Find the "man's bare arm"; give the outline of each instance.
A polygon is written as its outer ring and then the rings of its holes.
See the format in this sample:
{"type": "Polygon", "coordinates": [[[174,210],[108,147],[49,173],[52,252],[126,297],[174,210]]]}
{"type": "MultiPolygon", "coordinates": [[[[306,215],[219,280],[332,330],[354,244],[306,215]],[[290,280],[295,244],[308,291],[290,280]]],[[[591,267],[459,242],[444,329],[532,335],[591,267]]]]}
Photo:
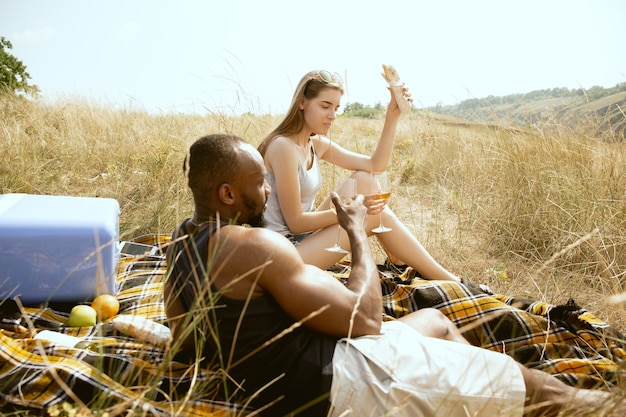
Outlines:
{"type": "Polygon", "coordinates": [[[382,298],[378,272],[367,241],[367,236],[362,225],[366,214],[361,195],[352,205],[344,206],[334,194],[333,200],[337,206],[338,218],[350,237],[352,250],[352,271],[345,286],[326,272],[314,266],[304,264],[295,247],[284,237],[265,229],[239,229],[230,236],[230,244],[236,244],[240,256],[233,256],[241,273],[256,265],[267,265],[258,273],[258,285],[273,296],[285,311],[296,320],[308,318],[304,325],[322,333],[340,337],[379,333],[382,320],[382,298]],[[240,231],[246,236],[238,236],[240,231]]]}

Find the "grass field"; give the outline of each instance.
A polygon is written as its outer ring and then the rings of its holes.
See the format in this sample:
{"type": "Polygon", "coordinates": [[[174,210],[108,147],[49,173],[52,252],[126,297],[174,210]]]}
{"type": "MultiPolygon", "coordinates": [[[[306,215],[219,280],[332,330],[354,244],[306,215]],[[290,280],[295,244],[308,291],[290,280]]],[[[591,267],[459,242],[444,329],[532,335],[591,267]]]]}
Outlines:
{"type": "MultiPolygon", "coordinates": [[[[418,111],[403,117],[399,124],[392,161],[388,169],[394,187],[390,205],[440,263],[448,269],[475,282],[487,284],[496,292],[523,295],[551,303],[565,303],[570,297],[619,330],[626,330],[624,293],[626,284],[626,144],[605,142],[587,134],[591,129],[555,124],[525,128],[510,125],[469,123],[418,111]]],[[[1,97],[0,102],[0,154],[4,156],[0,171],[0,192],[108,197],[116,199],[121,205],[121,237],[125,239],[148,233],[169,233],[178,222],[192,213],[193,204],[182,174],[182,162],[186,149],[197,138],[208,133],[229,133],[239,135],[255,145],[279,121],[275,116],[208,114],[204,116],[176,114],[154,115],[132,110],[113,110],[82,100],[51,104],[1,97]]],[[[330,133],[331,139],[350,149],[368,154],[377,143],[383,119],[338,118],[330,133]]],[[[322,197],[332,189],[332,180],[346,174],[323,164],[326,182],[322,197]]]]}

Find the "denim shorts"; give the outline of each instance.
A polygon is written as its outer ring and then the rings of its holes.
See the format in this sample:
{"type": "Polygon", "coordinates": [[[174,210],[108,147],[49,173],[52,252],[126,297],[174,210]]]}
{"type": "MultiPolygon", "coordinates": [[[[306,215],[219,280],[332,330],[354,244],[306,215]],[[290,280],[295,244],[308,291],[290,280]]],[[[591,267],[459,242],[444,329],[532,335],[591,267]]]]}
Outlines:
{"type": "Polygon", "coordinates": [[[288,239],[289,239],[294,246],[298,246],[301,241],[305,238],[312,234],[314,232],[305,232],[307,233],[295,234],[288,233],[284,236],[288,239]]]}

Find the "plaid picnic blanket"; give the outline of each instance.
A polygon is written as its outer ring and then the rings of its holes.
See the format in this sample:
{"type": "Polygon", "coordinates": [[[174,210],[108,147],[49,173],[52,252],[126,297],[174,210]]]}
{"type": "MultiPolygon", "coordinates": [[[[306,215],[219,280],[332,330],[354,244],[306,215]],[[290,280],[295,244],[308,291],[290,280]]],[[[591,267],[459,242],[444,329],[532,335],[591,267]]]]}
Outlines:
{"type": "MultiPolygon", "coordinates": [[[[202,369],[173,361],[166,348],[143,343],[117,332],[107,323],[91,327],[73,328],[63,326],[69,313],[48,308],[22,308],[20,327],[0,331],[0,412],[26,408],[37,410],[57,410],[69,404],[94,408],[116,415],[133,410],[144,415],[223,416],[245,415],[252,411],[240,405],[214,400],[215,386],[223,379],[215,370],[202,369]],[[46,328],[83,339],[79,348],[63,346],[33,339],[33,332],[46,328]]],[[[422,280],[410,270],[399,276],[381,268],[381,283],[384,295],[385,319],[392,320],[417,309],[427,307],[438,308],[458,325],[472,344],[508,354],[526,365],[552,373],[568,384],[608,388],[615,385],[625,371],[620,366],[626,357],[624,339],[587,311],[575,305],[561,307],[499,295],[492,296],[472,287],[453,283],[422,280]]],[[[121,314],[136,314],[161,323],[165,321],[162,288],[166,267],[163,256],[123,258],[119,264],[117,280],[121,314]]],[[[161,235],[150,235],[134,239],[140,243],[160,245],[167,242],[169,237],[161,235]]],[[[349,272],[349,264],[342,264],[328,272],[342,281],[349,272]]]]}
{"type": "Polygon", "coordinates": [[[401,276],[386,274],[380,279],[383,287],[385,313],[388,319],[394,319],[417,309],[430,307],[438,309],[453,321],[472,345],[507,354],[528,367],[538,369],[554,375],[569,385],[588,388],[604,388],[623,387],[626,375],[626,337],[571,300],[564,305],[558,306],[539,301],[498,294],[488,294],[476,285],[469,284],[463,285],[451,282],[422,280],[414,271],[409,269],[401,276]]]}
{"type": "MultiPolygon", "coordinates": [[[[84,406],[108,411],[110,415],[127,414],[134,410],[138,415],[187,416],[226,416],[245,415],[245,407],[211,399],[210,393],[220,379],[211,371],[191,367],[171,360],[166,348],[138,342],[129,336],[116,332],[112,325],[106,323],[91,327],[64,327],[70,313],[46,307],[38,308],[24,307],[20,322],[12,331],[5,329],[0,331],[0,413],[20,409],[41,410],[50,414],[57,412],[67,416],[84,406]],[[81,338],[80,348],[64,346],[34,339],[31,329],[38,331],[45,329],[81,338]]],[[[121,314],[136,314],[161,323],[165,321],[162,286],[167,266],[163,256],[122,258],[118,268],[117,283],[121,314]]],[[[140,243],[151,244],[165,243],[170,239],[166,236],[143,236],[133,240],[140,243]]],[[[7,311],[8,300],[0,304],[0,310],[7,311]]]]}

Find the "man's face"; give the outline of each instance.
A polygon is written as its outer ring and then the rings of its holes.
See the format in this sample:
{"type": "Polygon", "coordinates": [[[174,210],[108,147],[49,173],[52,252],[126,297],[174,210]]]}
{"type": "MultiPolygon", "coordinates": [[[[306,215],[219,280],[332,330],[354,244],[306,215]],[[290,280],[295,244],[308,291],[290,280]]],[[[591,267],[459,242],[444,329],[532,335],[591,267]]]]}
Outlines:
{"type": "Polygon", "coordinates": [[[238,207],[239,211],[239,216],[238,223],[243,224],[248,224],[254,227],[265,227],[265,222],[264,213],[268,196],[272,190],[265,180],[266,170],[261,156],[255,148],[248,144],[242,145],[242,153],[240,161],[240,174],[237,180],[237,186],[242,207],[238,207]]]}
{"type": "Polygon", "coordinates": [[[242,222],[249,225],[253,227],[260,227],[262,228],[266,226],[266,220],[264,216],[264,210],[259,213],[256,210],[256,203],[244,197],[244,204],[248,209],[250,213],[254,213],[247,220],[242,222]]]}

